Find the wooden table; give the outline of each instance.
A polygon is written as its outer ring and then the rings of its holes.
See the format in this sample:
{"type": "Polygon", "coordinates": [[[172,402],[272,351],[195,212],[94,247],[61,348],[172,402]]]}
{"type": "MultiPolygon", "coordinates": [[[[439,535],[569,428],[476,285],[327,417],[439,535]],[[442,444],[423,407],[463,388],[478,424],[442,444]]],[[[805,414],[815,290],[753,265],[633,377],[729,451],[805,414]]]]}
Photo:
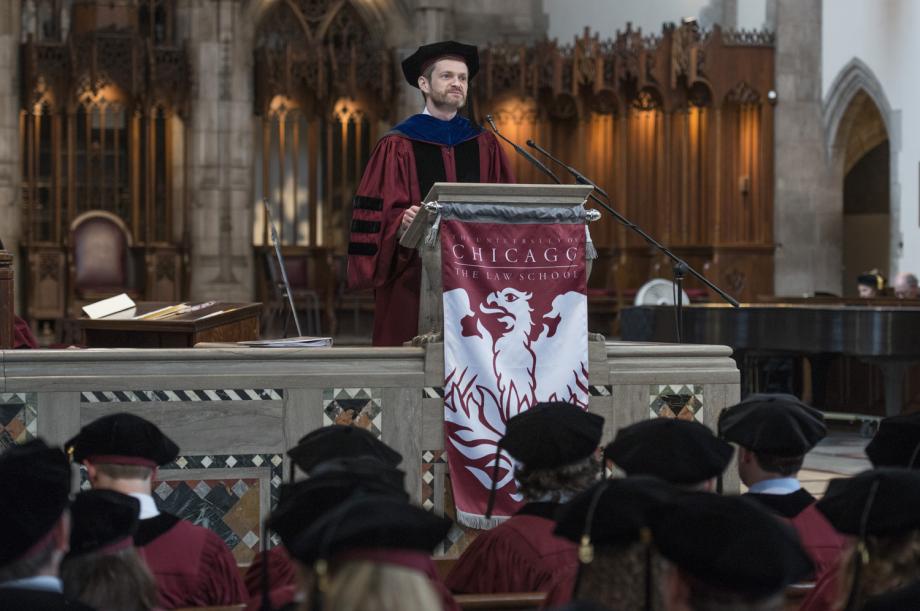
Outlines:
{"type": "MultiPolygon", "coordinates": [[[[159,320],[141,320],[121,317],[117,314],[112,317],[96,319],[81,318],[76,321],[82,332],[83,342],[87,347],[101,348],[192,348],[198,342],[233,342],[259,339],[259,320],[261,312],[261,303],[235,303],[217,302],[205,308],[159,320]]],[[[165,302],[137,302],[135,315],[141,315],[173,304],[165,302]]],[[[186,302],[193,307],[197,302],[186,302]]]]}

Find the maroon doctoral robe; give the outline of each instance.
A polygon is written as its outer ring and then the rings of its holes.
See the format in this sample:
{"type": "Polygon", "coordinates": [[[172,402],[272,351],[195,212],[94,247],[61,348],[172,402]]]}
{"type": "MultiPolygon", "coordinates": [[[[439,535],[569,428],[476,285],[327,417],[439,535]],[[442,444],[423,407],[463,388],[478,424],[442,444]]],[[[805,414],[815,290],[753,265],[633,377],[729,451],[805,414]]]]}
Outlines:
{"type": "Polygon", "coordinates": [[[553,503],[529,503],[513,516],[498,526],[479,535],[462,554],[448,576],[446,583],[450,590],[457,593],[554,592],[552,604],[564,604],[571,597],[571,590],[557,587],[561,583],[573,584],[578,566],[576,545],[571,541],[552,535],[555,525],[554,514],[559,505],[553,503]]]}
{"type": "Polygon", "coordinates": [[[165,513],[141,521],[134,542],[156,580],[160,604],[165,608],[232,605],[245,603],[248,597],[234,557],[221,538],[209,530],[165,513]]]}
{"type": "Polygon", "coordinates": [[[245,586],[249,595],[253,597],[260,595],[262,590],[263,566],[267,563],[266,569],[268,573],[269,588],[273,590],[297,585],[297,576],[294,564],[282,546],[277,546],[265,552],[260,552],[256,554],[244,577],[245,586]]]}
{"type": "Polygon", "coordinates": [[[417,335],[421,273],[421,264],[417,251],[399,246],[397,234],[404,211],[411,206],[418,205],[435,182],[480,182],[501,183],[514,182],[509,163],[494,135],[483,131],[479,135],[452,146],[412,139],[394,130],[379,141],[368,163],[354,199],[348,262],[348,285],[351,290],[375,289],[375,310],[373,340],[375,346],[400,345],[417,335]]]}
{"type": "Polygon", "coordinates": [[[847,543],[847,539],[835,530],[824,516],[817,509],[814,504],[816,499],[803,488],[792,493],[781,494],[746,493],[744,496],[760,503],[778,515],[786,519],[796,529],[803,547],[811,558],[815,566],[815,575],[819,576],[835,565],[847,543]]]}
{"type": "Polygon", "coordinates": [[[27,322],[18,316],[14,316],[14,322],[13,345],[14,349],[26,348],[27,349],[38,349],[38,344],[30,327],[27,322]]]}

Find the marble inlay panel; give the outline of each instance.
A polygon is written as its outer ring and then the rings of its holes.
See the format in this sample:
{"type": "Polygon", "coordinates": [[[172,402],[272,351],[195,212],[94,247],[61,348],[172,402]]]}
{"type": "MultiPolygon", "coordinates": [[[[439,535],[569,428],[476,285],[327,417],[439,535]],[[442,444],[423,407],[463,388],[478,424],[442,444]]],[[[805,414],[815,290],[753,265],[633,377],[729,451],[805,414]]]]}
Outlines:
{"type": "Polygon", "coordinates": [[[678,418],[688,420],[694,420],[703,423],[704,394],[702,385],[686,384],[674,384],[670,385],[650,385],[649,390],[649,418],[659,417],[678,418]]]}
{"type": "Polygon", "coordinates": [[[365,428],[375,435],[378,439],[382,439],[382,413],[383,403],[380,389],[370,388],[325,388],[323,392],[323,426],[341,424],[365,428]]]}
{"type": "Polygon", "coordinates": [[[35,393],[0,393],[0,450],[16,444],[20,444],[35,438],[37,434],[37,405],[35,393]]]}

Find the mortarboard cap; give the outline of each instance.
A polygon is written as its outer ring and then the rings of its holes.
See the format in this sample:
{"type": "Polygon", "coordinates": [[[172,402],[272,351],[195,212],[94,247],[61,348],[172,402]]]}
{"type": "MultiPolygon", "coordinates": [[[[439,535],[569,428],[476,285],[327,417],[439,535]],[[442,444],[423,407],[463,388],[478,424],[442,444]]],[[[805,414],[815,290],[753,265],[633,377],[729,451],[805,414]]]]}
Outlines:
{"type": "Polygon", "coordinates": [[[449,519],[441,517],[410,504],[406,501],[388,496],[359,494],[317,519],[308,529],[295,537],[288,549],[294,557],[309,566],[320,560],[327,561],[344,552],[356,549],[388,549],[415,550],[429,554],[445,538],[452,523],[449,519]]]}
{"type": "Polygon", "coordinates": [[[477,47],[452,41],[444,41],[421,46],[402,62],[402,70],[407,82],[413,87],[418,88],[418,79],[431,64],[443,58],[453,58],[463,61],[468,66],[468,77],[471,81],[479,69],[479,59],[477,47]]]}
{"type": "Polygon", "coordinates": [[[826,426],[821,412],[807,405],[794,396],[787,394],[751,394],[741,402],[722,411],[718,421],[719,436],[750,450],[779,457],[795,457],[804,455],[826,436],[826,426]]]}
{"type": "Polygon", "coordinates": [[[561,402],[540,403],[508,420],[505,433],[499,443],[500,447],[529,469],[547,469],[560,467],[590,456],[599,446],[604,420],[601,416],[587,412],[570,403],[561,402]]]}
{"type": "Polygon", "coordinates": [[[637,476],[604,480],[583,491],[561,506],[557,514],[557,522],[554,534],[580,544],[580,560],[584,563],[590,562],[591,550],[586,546],[603,545],[620,545],[634,542],[643,538],[642,531],[648,528],[653,515],[664,508],[677,492],[671,485],[655,477],[637,476]]]}
{"type": "Polygon", "coordinates": [[[605,448],[605,457],[629,475],[651,475],[676,484],[694,484],[708,480],[723,473],[731,460],[734,450],[730,444],[716,437],[709,428],[697,422],[671,418],[656,418],[635,423],[619,430],[614,439],[605,448]]]}
{"type": "Polygon", "coordinates": [[[79,463],[85,461],[102,463],[134,465],[154,467],[166,464],[174,460],[179,452],[179,447],[153,423],[141,417],[127,413],[118,413],[102,417],[84,426],[76,436],[66,442],[65,446],[73,461],[79,463]]]}
{"type": "Polygon", "coordinates": [[[371,456],[393,467],[399,465],[402,460],[401,455],[363,428],[344,425],[331,425],[313,431],[299,440],[298,444],[287,453],[297,467],[308,474],[315,466],[324,461],[335,458],[362,456],[371,456]]]}
{"type": "Polygon", "coordinates": [[[875,467],[895,467],[920,468],[920,422],[920,411],[886,418],[881,421],[877,432],[864,451],[875,467]]]}
{"type": "Polygon", "coordinates": [[[810,577],[813,573],[813,566],[793,528],[747,498],[704,493],[688,493],[674,499],[670,505],[656,516],[652,529],[654,540],[659,551],[683,571],[700,582],[718,590],[730,592],[754,599],[764,598],[783,591],[786,586],[810,577]]]}
{"type": "Polygon", "coordinates": [[[830,480],[825,496],[817,502],[816,507],[824,514],[835,529],[844,534],[862,537],[869,535],[885,536],[898,534],[908,530],[920,528],[920,472],[903,468],[883,468],[866,471],[852,477],[830,480]]]}
{"type": "Polygon", "coordinates": [[[133,546],[132,538],[138,526],[139,521],[140,503],[136,498],[110,490],[100,490],[81,491],[75,498],[71,506],[72,527],[70,541],[70,555],[73,556],[92,552],[111,551],[133,546]]]}
{"type": "Polygon", "coordinates": [[[277,533],[287,546],[297,534],[308,528],[315,521],[359,492],[408,500],[404,487],[405,472],[370,457],[341,458],[322,463],[307,480],[282,486],[279,504],[268,520],[269,527],[277,533]]]}
{"type": "Polygon", "coordinates": [[[71,468],[64,453],[59,448],[49,448],[40,438],[6,449],[0,456],[0,510],[0,520],[4,525],[3,543],[0,547],[0,567],[25,556],[49,534],[68,506],[71,486],[71,468]]]}

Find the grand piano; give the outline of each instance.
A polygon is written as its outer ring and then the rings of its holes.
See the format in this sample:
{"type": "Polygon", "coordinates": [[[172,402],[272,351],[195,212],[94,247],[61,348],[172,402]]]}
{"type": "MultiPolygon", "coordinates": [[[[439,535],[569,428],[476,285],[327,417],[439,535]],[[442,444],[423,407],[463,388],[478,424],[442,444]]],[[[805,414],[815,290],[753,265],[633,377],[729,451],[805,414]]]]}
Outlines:
{"type": "MultiPolygon", "coordinates": [[[[882,373],[886,415],[900,414],[905,402],[904,389],[905,375],[909,367],[920,362],[920,300],[904,301],[884,298],[871,300],[820,298],[784,299],[780,302],[749,303],[737,308],[721,304],[690,304],[683,308],[683,341],[689,343],[721,344],[731,346],[742,373],[742,392],[756,390],[757,371],[752,371],[763,359],[753,358],[774,355],[792,355],[804,357],[809,361],[814,406],[824,407],[828,366],[836,356],[853,357],[878,366],[882,373]]],[[[634,306],[621,310],[621,327],[623,340],[672,342],[676,340],[676,320],[674,308],[669,306],[634,306]]]]}

